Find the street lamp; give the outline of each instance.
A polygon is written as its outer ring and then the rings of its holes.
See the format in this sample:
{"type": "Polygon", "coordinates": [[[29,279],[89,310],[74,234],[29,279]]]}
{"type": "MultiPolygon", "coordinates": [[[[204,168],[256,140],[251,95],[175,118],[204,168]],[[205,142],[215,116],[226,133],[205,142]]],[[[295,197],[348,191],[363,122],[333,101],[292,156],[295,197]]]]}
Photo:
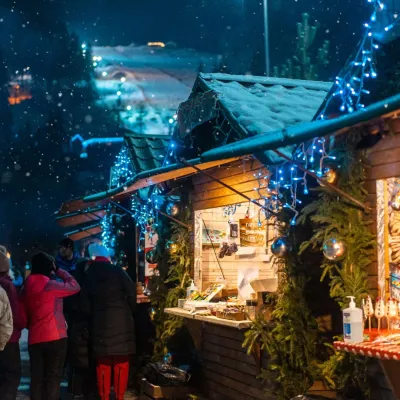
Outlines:
{"type": "Polygon", "coordinates": [[[264,22],[264,26],[265,46],[265,56],[266,76],[270,76],[270,67],[269,46],[269,32],[268,11],[268,0],[263,0],[264,22]]]}

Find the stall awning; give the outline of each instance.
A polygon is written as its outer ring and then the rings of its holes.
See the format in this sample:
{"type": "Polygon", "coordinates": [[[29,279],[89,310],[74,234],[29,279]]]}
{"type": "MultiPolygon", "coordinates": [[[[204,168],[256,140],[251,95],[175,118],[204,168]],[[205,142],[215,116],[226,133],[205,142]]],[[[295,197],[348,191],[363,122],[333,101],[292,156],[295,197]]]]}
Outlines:
{"type": "MultiPolygon", "coordinates": [[[[194,168],[186,166],[183,164],[178,163],[152,170],[141,172],[124,184],[126,185],[85,197],[82,201],[93,203],[104,199],[111,198],[117,201],[121,197],[147,187],[171,180],[174,180],[186,177],[193,174],[198,173],[194,168]]],[[[219,160],[202,163],[200,159],[190,160],[189,163],[202,170],[210,169],[222,165],[230,163],[238,159],[238,157],[226,158],[223,157],[219,160]]]]}
{"type": "Polygon", "coordinates": [[[66,237],[68,237],[75,241],[78,241],[86,238],[96,236],[102,233],[101,221],[99,223],[88,225],[84,227],[68,232],[63,235],[66,237]]]}
{"type": "Polygon", "coordinates": [[[341,133],[370,121],[383,118],[391,118],[395,114],[400,113],[400,93],[387,99],[380,101],[369,106],[364,109],[330,120],[313,122],[290,126],[285,129],[261,134],[210,150],[201,155],[201,160],[206,163],[226,157],[239,157],[251,154],[255,154],[269,150],[274,150],[286,146],[303,142],[317,137],[321,137],[336,133],[341,133]]]}
{"type": "Polygon", "coordinates": [[[56,217],[56,221],[59,225],[63,227],[67,227],[79,225],[90,222],[94,222],[99,221],[103,218],[106,212],[106,206],[101,206],[99,207],[89,208],[71,213],[66,214],[62,215],[56,217]]]}

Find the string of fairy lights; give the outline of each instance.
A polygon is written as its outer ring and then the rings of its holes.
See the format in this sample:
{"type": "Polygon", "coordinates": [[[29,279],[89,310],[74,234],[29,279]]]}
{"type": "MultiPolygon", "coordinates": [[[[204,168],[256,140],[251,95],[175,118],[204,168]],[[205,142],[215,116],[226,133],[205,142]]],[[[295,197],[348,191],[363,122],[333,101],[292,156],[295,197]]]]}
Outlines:
{"type": "MultiPolygon", "coordinates": [[[[299,190],[304,195],[309,194],[307,175],[302,169],[298,167],[298,162],[306,170],[313,172],[322,179],[330,183],[335,183],[337,176],[336,170],[341,167],[335,164],[335,156],[329,154],[327,148],[328,144],[325,138],[317,138],[308,143],[303,143],[297,147],[291,157],[295,162],[285,162],[277,166],[269,167],[268,172],[260,171],[254,174],[259,185],[254,189],[264,201],[264,206],[268,211],[258,212],[260,225],[262,215],[267,218],[285,208],[292,212],[291,225],[296,225],[298,213],[297,209],[301,201],[299,197],[299,190]]],[[[380,46],[374,34],[377,20],[382,20],[381,13],[388,13],[386,2],[379,0],[366,0],[373,8],[369,21],[364,24],[365,32],[350,60],[336,79],[334,90],[328,98],[317,119],[324,119],[327,111],[334,101],[339,101],[339,108],[342,113],[350,113],[364,108],[364,97],[370,94],[367,81],[377,78],[376,56],[380,46]]],[[[136,195],[131,198],[131,206],[132,216],[140,230],[140,238],[143,239],[150,221],[156,221],[158,215],[156,211],[160,206],[161,190],[156,186],[149,190],[148,203],[141,201],[136,195]]],[[[127,147],[123,147],[116,160],[111,179],[111,186],[119,186],[125,182],[133,176],[132,165],[127,147]]],[[[177,157],[177,144],[171,139],[162,162],[162,168],[176,162],[177,157]]],[[[108,213],[103,220],[103,240],[110,246],[115,245],[115,238],[111,238],[112,221],[108,213]]],[[[393,30],[400,22],[400,18],[393,13],[385,20],[389,23],[383,27],[384,33],[393,30]]],[[[232,217],[236,210],[236,206],[224,208],[223,213],[225,217],[232,217]]],[[[174,124],[176,120],[175,116],[170,122],[174,124]]]]}
{"type": "Polygon", "coordinates": [[[368,22],[364,23],[365,32],[355,51],[343,70],[340,75],[336,77],[335,84],[335,88],[331,95],[325,103],[324,106],[317,119],[325,119],[326,113],[332,102],[339,99],[340,111],[344,113],[350,113],[364,108],[363,100],[365,96],[370,94],[367,85],[369,80],[377,78],[376,57],[377,52],[380,46],[375,37],[374,30],[377,26],[377,20],[383,19],[379,17],[384,13],[387,21],[387,25],[383,27],[382,33],[386,33],[393,30],[400,22],[397,12],[389,12],[385,2],[380,0],[367,0],[367,2],[373,6],[373,11],[368,22]]]}
{"type": "Polygon", "coordinates": [[[327,143],[327,139],[323,138],[317,138],[308,143],[303,143],[297,147],[292,156],[294,162],[285,162],[276,166],[269,167],[268,171],[262,170],[253,174],[257,181],[258,186],[253,189],[257,192],[259,198],[263,199],[266,211],[258,213],[259,225],[262,225],[262,217],[267,219],[285,208],[292,212],[291,225],[296,225],[297,219],[299,213],[297,209],[302,202],[298,194],[300,190],[304,196],[309,193],[307,175],[302,169],[298,167],[298,162],[306,170],[314,173],[323,180],[331,184],[335,183],[337,176],[337,169],[341,167],[336,163],[336,156],[328,154],[327,143]]]}

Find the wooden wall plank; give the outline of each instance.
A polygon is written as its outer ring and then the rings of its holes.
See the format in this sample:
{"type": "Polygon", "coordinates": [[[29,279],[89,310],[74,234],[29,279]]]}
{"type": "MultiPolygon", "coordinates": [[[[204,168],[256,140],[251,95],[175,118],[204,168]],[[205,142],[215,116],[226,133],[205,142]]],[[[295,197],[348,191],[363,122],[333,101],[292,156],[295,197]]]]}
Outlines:
{"type": "Polygon", "coordinates": [[[370,153],[379,152],[385,150],[389,150],[395,148],[399,148],[400,146],[400,135],[395,135],[393,136],[387,136],[382,139],[373,147],[369,150],[370,153]]]}
{"type": "MultiPolygon", "coordinates": [[[[225,197],[236,193],[230,189],[220,186],[219,188],[192,194],[192,201],[196,202],[204,200],[225,197]]],[[[241,184],[236,185],[232,185],[233,188],[241,193],[246,193],[250,191],[258,192],[253,190],[259,187],[259,184],[257,180],[253,179],[241,184]]],[[[259,191],[263,197],[268,195],[266,188],[259,191]]],[[[242,200],[246,201],[245,199],[242,200]]]]}
{"type": "Polygon", "coordinates": [[[376,151],[371,153],[367,158],[369,166],[373,168],[377,166],[394,163],[400,161],[400,147],[396,147],[398,148],[392,148],[382,151],[376,151]]]}
{"type": "Polygon", "coordinates": [[[261,379],[257,379],[254,375],[243,373],[228,367],[222,366],[222,365],[210,362],[206,362],[204,367],[208,370],[237,381],[243,383],[250,385],[254,387],[262,389],[265,385],[261,379]]]}
{"type": "MultiPolygon", "coordinates": [[[[230,186],[241,184],[246,182],[256,180],[253,174],[259,170],[254,170],[256,171],[242,173],[237,175],[226,177],[220,180],[230,186]]],[[[215,181],[210,181],[205,183],[199,184],[193,181],[193,193],[199,193],[224,187],[219,183],[215,181]]]]}
{"type": "Polygon", "coordinates": [[[236,340],[243,342],[244,338],[244,332],[242,331],[237,330],[222,326],[210,324],[205,324],[205,325],[204,329],[205,333],[212,334],[220,337],[224,337],[236,340]]]}
{"type": "Polygon", "coordinates": [[[242,383],[224,376],[219,375],[207,370],[204,370],[203,373],[205,377],[208,381],[214,381],[220,384],[230,388],[246,396],[241,400],[247,399],[249,395],[253,398],[260,400],[265,400],[265,393],[264,391],[242,383]]]}
{"type": "Polygon", "coordinates": [[[216,353],[203,351],[202,354],[202,358],[206,361],[208,361],[216,363],[236,370],[251,375],[256,376],[257,374],[255,366],[238,360],[232,360],[232,358],[226,357],[216,353]]]}
{"type": "Polygon", "coordinates": [[[387,178],[400,176],[400,162],[396,162],[389,164],[376,166],[367,170],[367,179],[370,180],[386,179],[387,178]]]}
{"type": "MultiPolygon", "coordinates": [[[[215,199],[193,202],[192,205],[194,210],[202,210],[212,208],[242,203],[247,200],[240,195],[233,194],[233,195],[223,197],[215,199]]],[[[259,197],[258,193],[252,190],[245,193],[244,194],[248,197],[252,199],[257,200],[259,197]]]]}
{"type": "MultiPolygon", "coordinates": [[[[253,160],[242,160],[236,161],[227,165],[223,165],[219,167],[208,170],[207,169],[207,173],[215,178],[221,179],[232,176],[237,175],[243,174],[245,172],[256,171],[265,167],[256,160],[252,159],[253,160]]],[[[200,173],[193,177],[193,184],[202,184],[213,180],[209,178],[205,175],[200,173]]]]}
{"type": "Polygon", "coordinates": [[[240,362],[246,363],[254,367],[256,365],[253,357],[246,354],[246,353],[239,351],[230,349],[213,344],[212,343],[204,342],[203,345],[203,354],[210,353],[218,354],[219,355],[230,358],[233,360],[242,361],[240,362]]]}
{"type": "MultiPolygon", "coordinates": [[[[238,392],[231,388],[223,385],[218,382],[214,382],[213,380],[206,379],[205,382],[206,395],[212,400],[256,400],[256,398],[247,395],[244,397],[242,392],[238,392]]],[[[213,379],[217,379],[216,377],[213,379]]]]}
{"type": "Polygon", "coordinates": [[[205,333],[204,336],[204,343],[209,343],[214,344],[221,347],[238,351],[242,353],[246,353],[246,348],[245,350],[242,346],[243,340],[239,340],[231,339],[225,337],[221,337],[213,334],[205,333]]]}

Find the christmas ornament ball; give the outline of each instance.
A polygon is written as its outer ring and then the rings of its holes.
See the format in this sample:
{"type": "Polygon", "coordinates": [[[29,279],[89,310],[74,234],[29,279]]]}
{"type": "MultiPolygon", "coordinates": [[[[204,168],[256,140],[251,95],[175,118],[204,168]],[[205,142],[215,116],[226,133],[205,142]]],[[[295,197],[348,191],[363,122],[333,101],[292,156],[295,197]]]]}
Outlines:
{"type": "Polygon", "coordinates": [[[396,211],[400,211],[400,191],[396,193],[393,196],[391,201],[391,205],[392,209],[396,211]]]}
{"type": "Polygon", "coordinates": [[[340,258],[344,255],[345,251],[345,245],[343,241],[339,239],[332,238],[326,239],[323,244],[323,253],[326,258],[331,261],[336,260],[340,258]]]}
{"type": "MultiPolygon", "coordinates": [[[[335,184],[337,180],[338,176],[337,172],[334,168],[328,167],[323,170],[323,175],[322,173],[321,179],[330,184],[335,184]]],[[[323,186],[325,185],[321,182],[319,182],[321,186],[323,186]]]]}
{"type": "Polygon", "coordinates": [[[178,215],[180,211],[179,205],[176,203],[171,202],[171,203],[168,204],[166,208],[166,211],[168,215],[174,217],[178,215]]]}
{"type": "Polygon", "coordinates": [[[155,264],[156,262],[156,254],[154,249],[152,249],[148,251],[145,256],[146,260],[149,264],[155,264]]]}
{"type": "Polygon", "coordinates": [[[277,237],[273,242],[271,246],[271,251],[274,256],[278,258],[286,258],[292,249],[292,246],[288,238],[286,237],[277,237]]]}
{"type": "Polygon", "coordinates": [[[166,244],[166,248],[169,252],[170,254],[174,254],[177,250],[177,244],[170,240],[166,244]]]}

